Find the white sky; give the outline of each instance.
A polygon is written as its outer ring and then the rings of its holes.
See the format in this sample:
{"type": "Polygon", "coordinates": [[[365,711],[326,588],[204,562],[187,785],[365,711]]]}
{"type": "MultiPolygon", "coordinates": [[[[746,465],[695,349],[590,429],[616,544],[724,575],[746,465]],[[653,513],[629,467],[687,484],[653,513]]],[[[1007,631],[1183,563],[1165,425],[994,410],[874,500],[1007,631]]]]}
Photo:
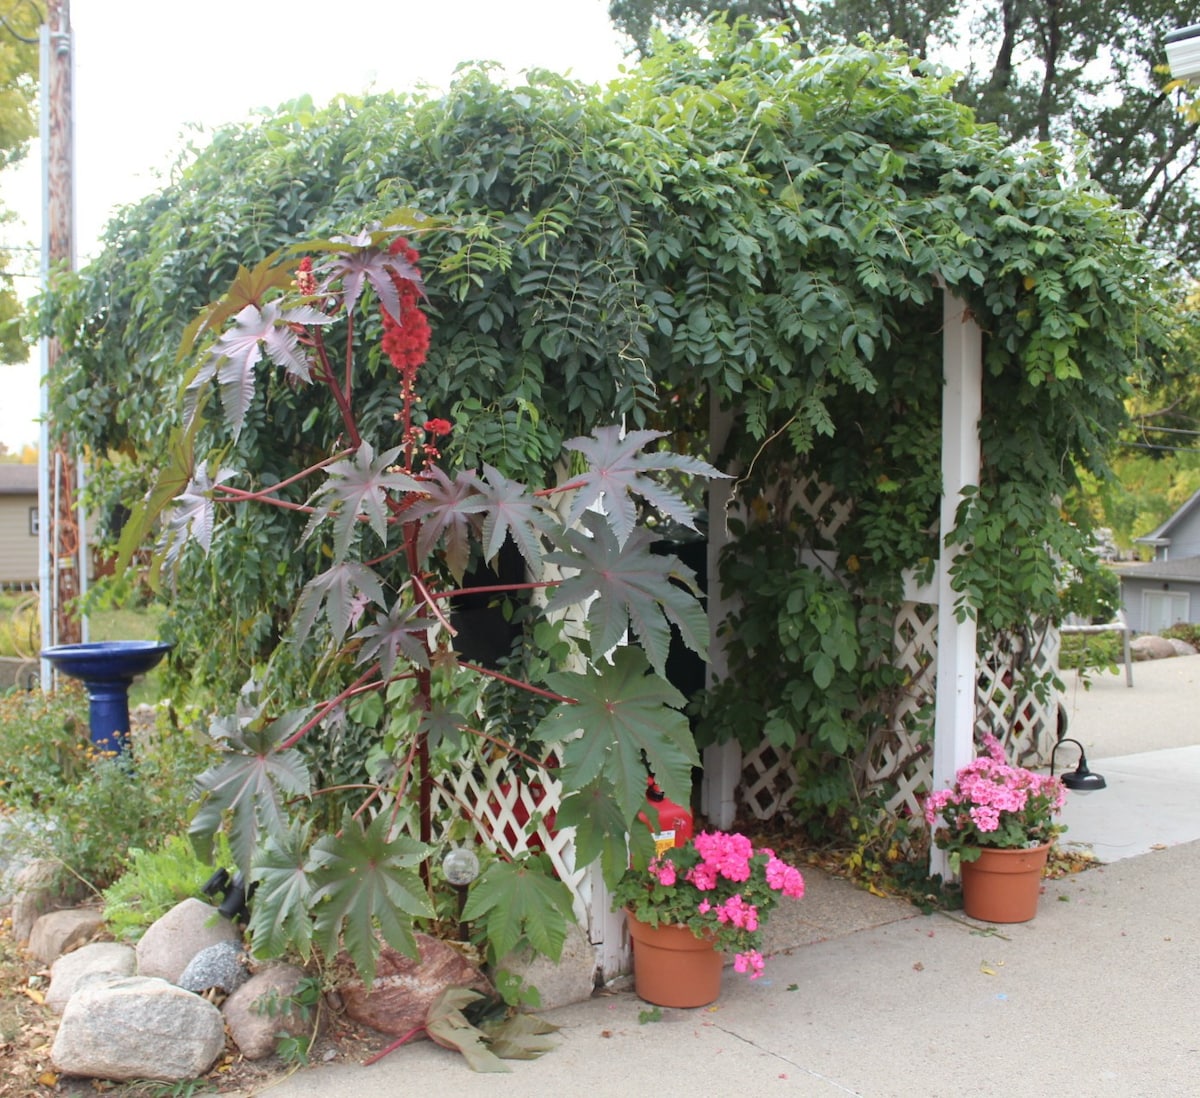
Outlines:
{"type": "MultiPolygon", "coordinates": [[[[459,62],[474,60],[499,60],[511,74],[538,66],[600,83],[616,75],[622,60],[622,45],[607,16],[607,0],[449,0],[444,6],[420,0],[229,0],[71,0],[75,70],[76,249],[83,263],[113,210],[156,191],[160,174],[195,134],[191,127],[243,121],[256,108],[275,106],[307,93],[323,105],[335,94],[446,85],[459,62]]],[[[12,449],[37,441],[39,400],[36,349],[30,365],[0,367],[0,441],[12,449]]],[[[0,192],[25,225],[5,228],[3,239],[8,246],[38,245],[41,231],[40,151],[36,142],[23,168],[0,175],[0,192]]],[[[22,280],[22,291],[35,289],[35,282],[22,280]]]]}

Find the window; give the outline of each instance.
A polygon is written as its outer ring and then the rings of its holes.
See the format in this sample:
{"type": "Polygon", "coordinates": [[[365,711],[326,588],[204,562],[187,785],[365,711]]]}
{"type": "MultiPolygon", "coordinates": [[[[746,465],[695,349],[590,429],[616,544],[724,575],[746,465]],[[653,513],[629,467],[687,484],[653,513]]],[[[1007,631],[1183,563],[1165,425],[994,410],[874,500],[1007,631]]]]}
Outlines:
{"type": "Polygon", "coordinates": [[[36,505],[29,508],[29,532],[30,536],[37,537],[39,533],[39,509],[36,505]]]}

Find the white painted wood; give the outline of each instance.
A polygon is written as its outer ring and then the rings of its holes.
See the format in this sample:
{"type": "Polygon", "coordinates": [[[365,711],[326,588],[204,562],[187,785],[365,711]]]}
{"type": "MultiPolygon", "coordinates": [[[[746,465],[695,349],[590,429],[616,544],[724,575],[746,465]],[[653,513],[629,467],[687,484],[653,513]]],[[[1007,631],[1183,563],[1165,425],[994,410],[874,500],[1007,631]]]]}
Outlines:
{"type": "MultiPolygon", "coordinates": [[[[942,494],[939,525],[941,544],[938,564],[937,661],[932,789],[939,789],[951,784],[958,769],[972,758],[976,689],[976,622],[970,616],[959,622],[955,612],[955,597],[949,577],[954,555],[945,545],[946,536],[954,527],[956,512],[965,487],[978,484],[980,471],[979,421],[981,412],[982,374],[982,334],[967,305],[948,290],[943,291],[943,325],[942,494]]],[[[931,846],[930,871],[947,877],[948,864],[945,852],[931,846]]]]}
{"type": "MultiPolygon", "coordinates": [[[[711,480],[708,487],[707,588],[706,606],[709,627],[707,667],[709,684],[723,680],[728,675],[728,663],[722,639],[718,635],[718,627],[731,611],[733,602],[721,596],[718,565],[720,554],[730,539],[726,522],[727,510],[733,497],[734,479],[711,480]]],[[[733,742],[708,747],[704,750],[700,810],[712,825],[721,830],[731,828],[735,817],[742,758],[740,745],[733,742]]],[[[709,461],[715,464],[734,423],[734,411],[720,408],[716,394],[710,391],[709,442],[709,461]]],[[[737,470],[722,469],[722,472],[736,474],[737,470]]]]}

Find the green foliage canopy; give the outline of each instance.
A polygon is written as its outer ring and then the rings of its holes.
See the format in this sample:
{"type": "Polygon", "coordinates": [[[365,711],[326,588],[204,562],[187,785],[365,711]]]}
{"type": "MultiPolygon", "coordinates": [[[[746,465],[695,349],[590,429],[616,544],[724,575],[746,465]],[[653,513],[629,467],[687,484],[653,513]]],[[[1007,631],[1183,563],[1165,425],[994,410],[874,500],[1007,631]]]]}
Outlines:
{"type": "MultiPolygon", "coordinates": [[[[955,535],[964,550],[956,577],[964,609],[997,630],[1057,608],[1057,562],[1080,560],[1080,537],[1058,508],[1076,466],[1102,469],[1104,445],[1124,419],[1130,377],[1153,375],[1164,319],[1156,267],[1136,239],[1139,227],[1045,145],[1020,153],[953,99],[953,79],[892,48],[856,45],[809,57],[770,34],[747,38],[716,28],[704,50],[683,44],[664,49],[604,92],[539,72],[514,89],[467,70],[443,98],[381,95],[341,100],[322,110],[298,101],[250,126],[224,128],[169,187],[113,222],[101,257],[45,310],[69,346],[54,401],[59,420],[97,453],[117,454],[112,492],[137,495],[149,470],[170,463],[167,402],[185,367],[173,358],[181,330],[243,263],[291,243],[407,204],[439,219],[423,248],[440,266],[426,272],[434,337],[427,368],[427,409],[455,422],[450,463],[515,476],[539,473],[572,434],[621,414],[631,428],[666,426],[695,450],[704,447],[710,401],[737,413],[720,465],[739,472],[742,499],[770,501],[771,485],[815,475],[855,505],[834,546],[788,505],[750,505],[725,572],[744,602],[729,634],[737,706],[714,706],[713,734],[791,743],[815,734],[816,750],[851,758],[879,715],[862,717],[863,700],[892,690],[890,619],[905,568],[928,569],[937,551],[941,369],[941,284],[964,299],[985,332],[984,474],[955,535]],[[852,581],[812,580],[804,554],[835,551],[852,581]]],[[[271,647],[314,561],[279,551],[297,540],[290,517],[238,509],[208,559],[186,559],[172,628],[195,681],[230,693],[271,647]]],[[[264,484],[305,453],[323,411],[301,391],[277,384],[250,404],[230,452],[264,484]]],[[[364,415],[382,422],[396,407],[383,373],[364,415]]]]}

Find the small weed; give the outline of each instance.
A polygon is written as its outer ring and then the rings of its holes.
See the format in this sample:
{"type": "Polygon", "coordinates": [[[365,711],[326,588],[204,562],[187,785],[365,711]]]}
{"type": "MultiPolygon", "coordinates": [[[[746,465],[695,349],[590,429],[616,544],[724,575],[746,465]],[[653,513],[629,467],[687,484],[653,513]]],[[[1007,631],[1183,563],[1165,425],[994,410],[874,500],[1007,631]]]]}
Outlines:
{"type": "Polygon", "coordinates": [[[639,1010],[638,1021],[640,1025],[655,1023],[662,1021],[664,1016],[660,1007],[655,1006],[650,1009],[639,1010]]]}

